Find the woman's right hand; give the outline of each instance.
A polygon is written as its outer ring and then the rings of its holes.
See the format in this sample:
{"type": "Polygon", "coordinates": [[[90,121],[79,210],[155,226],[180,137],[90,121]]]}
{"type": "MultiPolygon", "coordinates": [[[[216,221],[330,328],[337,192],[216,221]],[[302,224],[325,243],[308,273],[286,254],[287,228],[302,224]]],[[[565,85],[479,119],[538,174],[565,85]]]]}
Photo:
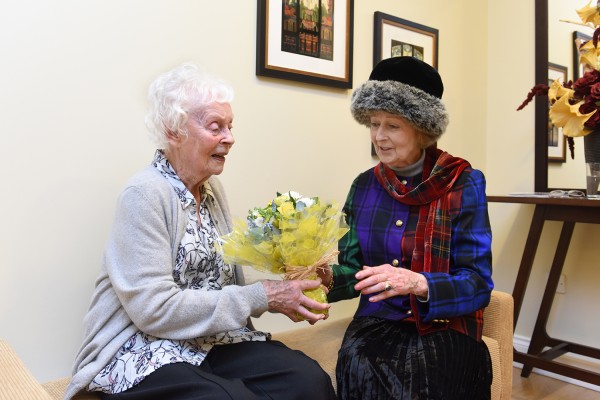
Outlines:
{"type": "Polygon", "coordinates": [[[261,281],[265,290],[268,300],[268,311],[283,314],[295,322],[301,321],[297,316],[298,314],[312,325],[319,321],[327,318],[326,314],[316,314],[309,311],[311,309],[322,311],[330,308],[330,305],[326,303],[321,303],[306,296],[302,291],[317,288],[321,285],[321,280],[285,280],[281,281],[271,280],[265,280],[261,281]]]}

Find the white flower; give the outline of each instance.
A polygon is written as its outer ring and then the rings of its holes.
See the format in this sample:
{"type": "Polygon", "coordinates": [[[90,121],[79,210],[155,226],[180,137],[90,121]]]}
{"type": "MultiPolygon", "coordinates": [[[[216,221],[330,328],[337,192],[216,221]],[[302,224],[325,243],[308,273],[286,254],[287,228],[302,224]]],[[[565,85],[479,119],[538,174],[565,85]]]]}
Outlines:
{"type": "Polygon", "coordinates": [[[314,198],[300,198],[300,199],[296,201],[297,205],[301,205],[304,207],[299,208],[297,207],[299,210],[313,206],[316,202],[314,198]]]}
{"type": "Polygon", "coordinates": [[[302,198],[302,195],[299,193],[294,191],[290,191],[288,192],[283,194],[284,198],[288,199],[293,198],[291,199],[297,200],[302,198]]]}
{"type": "Polygon", "coordinates": [[[260,227],[261,226],[264,224],[264,218],[262,216],[258,215],[254,220],[254,223],[258,226],[260,227]]]}

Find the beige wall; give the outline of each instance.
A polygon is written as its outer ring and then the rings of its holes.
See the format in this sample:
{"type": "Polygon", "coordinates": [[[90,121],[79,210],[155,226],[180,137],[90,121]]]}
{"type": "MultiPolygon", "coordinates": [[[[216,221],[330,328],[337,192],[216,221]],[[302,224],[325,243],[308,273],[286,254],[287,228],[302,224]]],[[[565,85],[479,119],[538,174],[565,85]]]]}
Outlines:
{"type": "MultiPolygon", "coordinates": [[[[0,175],[4,190],[0,205],[0,336],[10,341],[40,381],[67,375],[82,335],[81,320],[89,302],[117,196],[126,179],[149,162],[154,152],[145,136],[144,119],[146,86],[155,75],[183,61],[193,60],[232,83],[237,93],[234,103],[236,144],[222,176],[234,214],[244,216],[248,208],[263,203],[277,191],[293,189],[302,193],[343,201],[352,179],[375,162],[370,158],[368,133],[351,119],[348,110],[351,90],[338,90],[255,76],[256,1],[160,0],[59,0],[51,2],[30,0],[2,0],[0,19],[0,108],[0,127],[5,150],[0,175]]],[[[440,31],[439,69],[446,85],[445,98],[452,122],[439,147],[468,159],[488,176],[488,194],[502,194],[533,189],[533,108],[517,113],[515,109],[533,83],[533,1],[425,0],[355,0],[354,87],[366,79],[372,67],[373,11],[381,11],[436,28],[440,31]]],[[[511,291],[531,212],[531,207],[493,204],[490,208],[494,234],[494,278],[499,289],[511,291]]],[[[569,308],[593,316],[593,279],[577,279],[593,265],[593,258],[578,250],[571,258],[567,294],[560,296],[551,329],[597,344],[594,318],[578,322],[578,332],[567,329],[580,314],[565,311],[569,308]]],[[[540,261],[530,304],[524,308],[525,319],[532,320],[552,245],[542,248],[546,264],[540,261]]],[[[260,329],[276,331],[295,327],[280,316],[267,314],[256,322],[260,329]]],[[[582,249],[599,228],[585,225],[576,229],[577,250],[582,249]]],[[[332,319],[352,314],[353,301],[334,305],[332,319]]],[[[531,322],[520,325],[518,333],[528,336],[531,322]]]]}

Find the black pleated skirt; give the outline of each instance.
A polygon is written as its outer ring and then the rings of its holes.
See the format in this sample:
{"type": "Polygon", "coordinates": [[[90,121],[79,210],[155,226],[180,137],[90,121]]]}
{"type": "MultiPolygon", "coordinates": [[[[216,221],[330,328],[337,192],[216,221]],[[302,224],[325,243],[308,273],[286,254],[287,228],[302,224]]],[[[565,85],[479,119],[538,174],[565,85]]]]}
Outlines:
{"type": "Polygon", "coordinates": [[[338,389],[338,398],[342,400],[364,400],[368,399],[387,400],[391,399],[414,400],[471,400],[490,399],[491,395],[492,369],[490,356],[486,345],[451,329],[419,336],[414,324],[371,317],[360,317],[353,320],[347,330],[339,352],[336,373],[338,389]]]}

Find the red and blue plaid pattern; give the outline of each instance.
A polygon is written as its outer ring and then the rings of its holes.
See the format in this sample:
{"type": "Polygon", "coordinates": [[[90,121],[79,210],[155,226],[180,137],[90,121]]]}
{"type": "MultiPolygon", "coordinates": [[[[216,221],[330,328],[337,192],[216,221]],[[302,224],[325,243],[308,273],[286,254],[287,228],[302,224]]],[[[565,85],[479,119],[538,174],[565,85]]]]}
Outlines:
{"type": "MultiPolygon", "coordinates": [[[[393,259],[402,260],[399,266],[423,273],[428,281],[430,294],[428,302],[422,303],[412,296],[410,307],[420,332],[425,333],[449,327],[480,340],[482,328],[482,310],[488,303],[493,284],[491,277],[491,236],[485,192],[485,178],[480,171],[472,169],[467,162],[432,147],[426,153],[423,175],[407,179],[409,184],[404,185],[395,173],[381,164],[361,174],[353,183],[344,208],[351,231],[339,242],[339,265],[334,267],[335,287],[329,295],[330,302],[358,296],[353,287],[356,281],[353,275],[365,265],[391,264],[393,259]],[[395,223],[398,219],[406,222],[399,228],[395,223]],[[450,320],[448,324],[433,322],[446,319],[450,320]]],[[[390,300],[371,311],[378,316],[393,319],[407,318],[407,297],[390,300]]],[[[360,313],[364,314],[363,303],[369,303],[361,301],[360,313]]]]}

